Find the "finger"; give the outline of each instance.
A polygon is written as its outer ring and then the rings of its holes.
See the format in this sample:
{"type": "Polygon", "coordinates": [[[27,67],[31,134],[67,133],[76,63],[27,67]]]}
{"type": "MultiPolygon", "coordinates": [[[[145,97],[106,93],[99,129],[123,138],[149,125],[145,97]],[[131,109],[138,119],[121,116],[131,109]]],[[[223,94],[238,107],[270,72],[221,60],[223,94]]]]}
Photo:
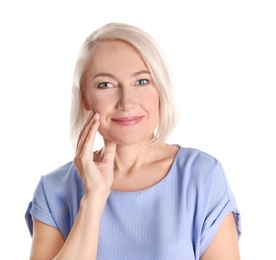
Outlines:
{"type": "Polygon", "coordinates": [[[89,127],[87,135],[83,142],[82,152],[83,154],[88,153],[86,152],[92,153],[93,148],[94,146],[94,142],[100,123],[99,119],[99,115],[97,114],[92,123],[90,129],[89,127]]]}
{"type": "Polygon", "coordinates": [[[85,131],[90,123],[91,123],[91,121],[94,115],[91,110],[88,114],[87,118],[84,125],[83,126],[79,134],[78,138],[77,147],[78,147],[82,137],[84,136],[85,132],[85,131]]]}
{"type": "MultiPolygon", "coordinates": [[[[96,127],[96,128],[96,132],[99,126],[97,125],[99,120],[99,115],[100,114],[96,113],[95,114],[91,116],[91,115],[89,116],[85,125],[82,130],[81,134],[79,138],[77,149],[80,154],[83,150],[83,147],[84,145],[91,136],[89,136],[90,132],[94,125],[94,128],[96,127]]],[[[95,129],[92,130],[94,130],[95,132],[95,129]]]]}
{"type": "Polygon", "coordinates": [[[82,170],[85,166],[88,161],[93,161],[93,151],[92,151],[94,143],[95,136],[99,126],[99,116],[98,114],[94,116],[94,117],[86,127],[82,134],[81,138],[79,140],[79,145],[77,148],[75,155],[74,162],[79,172],[83,179],[82,173],[82,170]],[[90,132],[90,137],[89,135],[90,132]]]}
{"type": "Polygon", "coordinates": [[[116,143],[108,141],[107,142],[105,146],[105,155],[103,159],[103,162],[109,164],[113,165],[114,163],[114,161],[116,153],[116,143]]]}

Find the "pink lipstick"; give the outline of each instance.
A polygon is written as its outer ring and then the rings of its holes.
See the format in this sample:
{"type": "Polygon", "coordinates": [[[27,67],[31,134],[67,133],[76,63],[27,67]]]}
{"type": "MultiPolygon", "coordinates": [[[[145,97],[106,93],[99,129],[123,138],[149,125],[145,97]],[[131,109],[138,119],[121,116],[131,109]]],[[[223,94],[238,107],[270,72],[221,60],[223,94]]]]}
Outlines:
{"type": "Polygon", "coordinates": [[[124,126],[131,126],[137,124],[141,121],[143,117],[141,116],[131,116],[129,117],[123,117],[112,119],[113,121],[119,125],[124,126]]]}

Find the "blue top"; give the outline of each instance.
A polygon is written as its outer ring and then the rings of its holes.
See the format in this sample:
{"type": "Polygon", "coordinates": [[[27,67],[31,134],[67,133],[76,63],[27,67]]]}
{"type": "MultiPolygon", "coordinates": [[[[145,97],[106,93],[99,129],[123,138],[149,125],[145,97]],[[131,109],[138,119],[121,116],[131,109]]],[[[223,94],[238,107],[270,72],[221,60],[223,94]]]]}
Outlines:
{"type": "MultiPolygon", "coordinates": [[[[108,260],[119,260],[130,259],[134,260],[189,259],[199,259],[214,237],[223,219],[228,213],[233,212],[236,220],[238,232],[240,236],[240,221],[239,212],[233,195],[221,165],[217,159],[205,153],[195,149],[180,147],[172,166],[166,177],[152,187],[142,190],[130,192],[111,191],[103,215],[101,222],[98,253],[97,259],[108,260]]],[[[73,162],[70,162],[42,177],[35,191],[33,199],[26,213],[27,223],[32,234],[32,217],[58,229],[66,240],[78,213],[80,201],[84,194],[84,187],[73,162]]]]}

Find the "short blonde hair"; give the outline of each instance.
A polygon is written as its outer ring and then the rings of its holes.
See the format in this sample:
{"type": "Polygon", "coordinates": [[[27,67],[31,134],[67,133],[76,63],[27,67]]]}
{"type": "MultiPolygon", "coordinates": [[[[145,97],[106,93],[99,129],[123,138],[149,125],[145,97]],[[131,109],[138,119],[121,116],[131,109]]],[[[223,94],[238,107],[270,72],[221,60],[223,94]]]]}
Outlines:
{"type": "Polygon", "coordinates": [[[145,62],[150,72],[154,84],[158,92],[160,100],[159,111],[159,121],[157,131],[156,131],[154,143],[161,143],[165,142],[167,138],[174,128],[177,122],[178,116],[175,102],[173,86],[170,74],[161,50],[156,42],[149,34],[137,27],[132,25],[121,23],[110,23],[101,27],[89,35],[85,40],[80,50],[78,58],[76,62],[73,80],[71,105],[70,128],[70,135],[73,146],[76,147],[79,134],[88,115],[88,111],[84,108],[82,96],[82,78],[88,63],[93,55],[92,51],[94,46],[100,43],[111,40],[121,40],[133,46],[145,62]]]}

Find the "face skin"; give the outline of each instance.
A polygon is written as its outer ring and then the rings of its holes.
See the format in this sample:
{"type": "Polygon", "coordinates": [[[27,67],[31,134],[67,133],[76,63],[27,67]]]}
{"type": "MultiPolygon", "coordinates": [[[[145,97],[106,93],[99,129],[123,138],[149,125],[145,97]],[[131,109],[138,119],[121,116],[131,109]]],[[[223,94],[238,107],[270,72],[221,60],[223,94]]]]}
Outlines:
{"type": "Polygon", "coordinates": [[[84,76],[83,95],[84,105],[87,110],[92,110],[99,113],[100,117],[100,124],[99,131],[105,140],[112,141],[120,145],[127,145],[142,142],[147,142],[152,139],[154,131],[158,123],[159,117],[159,97],[146,64],[133,47],[122,41],[117,41],[113,40],[96,46],[93,51],[93,56],[85,72],[84,76]]]}

